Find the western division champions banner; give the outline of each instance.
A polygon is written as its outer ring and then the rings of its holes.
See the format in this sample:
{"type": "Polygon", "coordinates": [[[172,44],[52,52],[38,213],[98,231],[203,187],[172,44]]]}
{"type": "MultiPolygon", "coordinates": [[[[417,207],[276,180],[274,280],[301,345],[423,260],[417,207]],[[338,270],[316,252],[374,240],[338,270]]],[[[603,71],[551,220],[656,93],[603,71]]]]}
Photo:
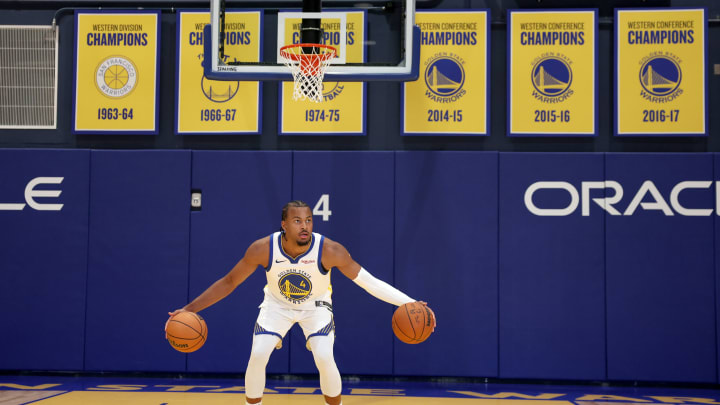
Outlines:
{"type": "MultiPolygon", "coordinates": [[[[295,101],[292,97],[294,83],[289,81],[279,84],[280,111],[279,116],[279,134],[326,134],[349,135],[364,135],[366,110],[365,105],[366,82],[323,82],[323,102],[317,103],[307,100],[295,101]]],[[[332,19],[322,21],[323,37],[322,43],[336,47],[339,53],[339,41],[346,40],[346,63],[365,63],[365,11],[346,11],[346,38],[340,38],[339,24],[332,19]]],[[[285,18],[284,44],[300,43],[299,18],[285,18]]],[[[344,10],[332,10],[339,13],[344,10]]]]}
{"type": "Polygon", "coordinates": [[[157,91],[158,87],[157,74],[159,47],[159,12],[147,11],[137,12],[131,11],[113,12],[109,11],[95,12],[85,12],[77,11],[75,19],[75,53],[74,124],[73,133],[158,134],[158,125],[157,91]]]}
{"type": "Polygon", "coordinates": [[[488,102],[489,86],[488,81],[489,51],[488,35],[489,29],[489,11],[445,11],[417,12],[415,19],[421,30],[420,78],[416,81],[403,83],[403,107],[402,130],[403,135],[488,135],[488,102]]]}
{"type": "Polygon", "coordinates": [[[665,8],[661,9],[616,9],[616,104],[615,109],[616,135],[707,135],[706,51],[707,24],[704,9],[684,9],[665,8]]]}
{"type": "Polygon", "coordinates": [[[509,78],[508,95],[508,136],[597,136],[597,9],[580,10],[526,11],[508,10],[508,74],[509,78]]]}
{"type": "MultiPolygon", "coordinates": [[[[177,22],[176,113],[175,134],[208,134],[261,133],[261,119],[260,96],[262,87],[260,82],[210,80],[205,78],[202,64],[204,59],[203,38],[203,27],[210,22],[209,12],[183,11],[178,13],[177,22]]],[[[225,61],[259,62],[261,49],[262,17],[261,11],[246,11],[240,12],[226,11],[225,16],[225,61]]]]}

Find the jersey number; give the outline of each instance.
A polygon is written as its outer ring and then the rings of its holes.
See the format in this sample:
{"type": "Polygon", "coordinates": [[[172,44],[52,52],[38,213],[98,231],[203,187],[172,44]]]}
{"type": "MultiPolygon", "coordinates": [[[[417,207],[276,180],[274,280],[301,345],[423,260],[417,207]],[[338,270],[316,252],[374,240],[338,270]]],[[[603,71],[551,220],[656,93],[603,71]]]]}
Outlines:
{"type": "Polygon", "coordinates": [[[331,211],[329,206],[330,202],[330,198],[329,194],[323,194],[318,201],[313,209],[313,215],[319,215],[323,217],[323,221],[329,221],[329,217],[332,215],[332,211],[331,211]]]}

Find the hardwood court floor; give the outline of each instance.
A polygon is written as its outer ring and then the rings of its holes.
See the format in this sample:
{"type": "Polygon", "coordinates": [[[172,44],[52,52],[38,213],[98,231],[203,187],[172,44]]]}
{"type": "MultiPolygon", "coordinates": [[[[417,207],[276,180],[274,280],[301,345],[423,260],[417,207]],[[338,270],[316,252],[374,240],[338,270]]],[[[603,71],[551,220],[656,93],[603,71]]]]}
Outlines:
{"type": "MultiPolygon", "coordinates": [[[[350,405],[548,405],[720,405],[720,392],[717,385],[702,389],[592,385],[508,384],[481,384],[437,382],[362,380],[343,381],[343,405],[350,405]]],[[[221,378],[159,378],[113,377],[37,376],[0,374],[0,405],[21,405],[28,404],[51,405],[244,405],[243,379],[221,378]]],[[[263,405],[324,405],[317,379],[286,378],[282,379],[268,379],[263,405]]]]}

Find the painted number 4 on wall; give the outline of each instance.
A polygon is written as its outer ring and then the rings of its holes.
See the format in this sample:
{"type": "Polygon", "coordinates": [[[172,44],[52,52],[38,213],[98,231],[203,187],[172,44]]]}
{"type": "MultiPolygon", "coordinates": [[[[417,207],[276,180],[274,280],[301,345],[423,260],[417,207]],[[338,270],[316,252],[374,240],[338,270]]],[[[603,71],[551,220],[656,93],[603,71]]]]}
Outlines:
{"type": "Polygon", "coordinates": [[[315,205],[313,209],[313,215],[323,216],[323,221],[329,221],[329,217],[333,214],[329,207],[330,203],[330,198],[329,194],[323,194],[320,198],[315,205]]]}

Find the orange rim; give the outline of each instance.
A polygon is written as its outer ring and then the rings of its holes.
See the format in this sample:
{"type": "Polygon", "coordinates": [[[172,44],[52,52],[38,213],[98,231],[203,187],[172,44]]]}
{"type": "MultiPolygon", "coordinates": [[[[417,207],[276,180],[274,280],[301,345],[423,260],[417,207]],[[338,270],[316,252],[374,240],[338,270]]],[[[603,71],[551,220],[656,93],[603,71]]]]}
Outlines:
{"type": "Polygon", "coordinates": [[[336,56],[336,50],[334,47],[322,44],[292,44],[281,47],[280,54],[283,58],[297,62],[303,60],[311,60],[326,61],[336,56]],[[323,48],[326,52],[315,54],[292,53],[288,50],[292,49],[299,48],[304,48],[307,47],[323,48]]]}

